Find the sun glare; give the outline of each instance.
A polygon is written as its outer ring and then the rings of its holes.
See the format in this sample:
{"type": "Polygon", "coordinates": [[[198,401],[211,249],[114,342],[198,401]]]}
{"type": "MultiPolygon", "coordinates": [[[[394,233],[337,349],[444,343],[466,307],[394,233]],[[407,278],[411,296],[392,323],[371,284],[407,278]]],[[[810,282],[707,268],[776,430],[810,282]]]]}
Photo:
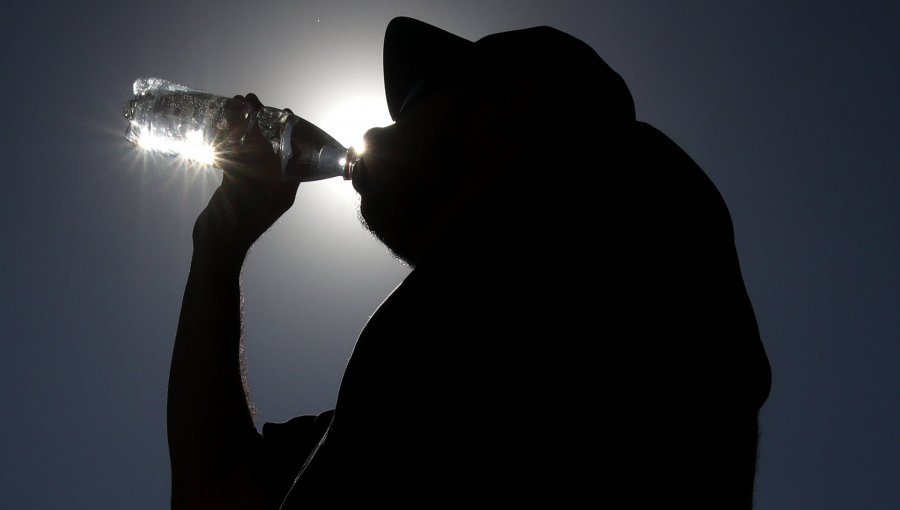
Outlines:
{"type": "Polygon", "coordinates": [[[375,126],[384,126],[391,122],[383,97],[376,95],[351,97],[337,102],[336,106],[322,119],[320,127],[333,136],[341,143],[348,147],[353,147],[358,154],[365,151],[363,136],[367,130],[375,126]]]}
{"type": "Polygon", "coordinates": [[[150,134],[142,134],[138,140],[138,144],[142,149],[152,151],[175,155],[205,165],[213,165],[215,161],[215,148],[204,142],[202,132],[198,131],[191,131],[186,134],[185,140],[168,140],[162,137],[157,137],[150,134]]]}

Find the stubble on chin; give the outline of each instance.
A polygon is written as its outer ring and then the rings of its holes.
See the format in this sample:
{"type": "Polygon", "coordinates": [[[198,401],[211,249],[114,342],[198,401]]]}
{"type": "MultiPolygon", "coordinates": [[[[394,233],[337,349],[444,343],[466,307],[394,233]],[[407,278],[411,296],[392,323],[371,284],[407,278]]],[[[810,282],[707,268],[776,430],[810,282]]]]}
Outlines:
{"type": "Polygon", "coordinates": [[[376,186],[369,186],[361,188],[357,211],[357,215],[361,225],[386,246],[392,255],[411,268],[415,266],[431,238],[435,221],[441,214],[451,187],[446,179],[446,169],[442,162],[400,167],[389,175],[399,176],[393,179],[382,178],[376,186]]]}
{"type": "Polygon", "coordinates": [[[404,233],[402,216],[396,212],[390,213],[384,205],[376,203],[373,207],[370,200],[365,201],[361,199],[357,206],[357,217],[360,223],[373,237],[384,245],[393,257],[410,268],[414,267],[410,251],[405,248],[408,244],[409,232],[404,233]]]}

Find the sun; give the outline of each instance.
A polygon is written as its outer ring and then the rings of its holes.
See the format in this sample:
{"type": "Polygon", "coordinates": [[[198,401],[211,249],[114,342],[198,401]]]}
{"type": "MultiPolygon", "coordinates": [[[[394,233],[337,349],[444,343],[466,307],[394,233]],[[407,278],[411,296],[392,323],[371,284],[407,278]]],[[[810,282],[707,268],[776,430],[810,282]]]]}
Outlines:
{"type": "Polygon", "coordinates": [[[323,116],[320,127],[341,143],[354,148],[358,155],[366,150],[363,136],[367,130],[375,126],[383,126],[392,123],[382,94],[352,96],[341,100],[328,112],[323,116]]]}
{"type": "Polygon", "coordinates": [[[136,144],[142,149],[180,157],[204,165],[214,166],[216,153],[214,147],[205,141],[201,130],[187,132],[182,140],[155,136],[150,133],[144,132],[137,136],[136,144]]]}

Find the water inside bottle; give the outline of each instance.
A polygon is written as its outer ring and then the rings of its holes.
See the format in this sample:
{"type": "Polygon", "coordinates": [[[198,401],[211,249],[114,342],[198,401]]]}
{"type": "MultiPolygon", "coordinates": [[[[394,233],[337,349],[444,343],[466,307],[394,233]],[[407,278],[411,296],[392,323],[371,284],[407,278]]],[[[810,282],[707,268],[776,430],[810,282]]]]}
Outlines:
{"type": "Polygon", "coordinates": [[[133,93],[135,97],[141,97],[148,93],[161,92],[197,92],[194,89],[159,78],[138,78],[133,83],[133,93]]]}
{"type": "Polygon", "coordinates": [[[123,116],[130,121],[125,137],[130,142],[146,150],[177,156],[206,165],[214,165],[216,152],[212,145],[224,123],[224,109],[227,99],[196,92],[184,86],[156,78],[138,78],[133,85],[134,99],[129,100],[123,107],[123,116]]]}
{"type": "Polygon", "coordinates": [[[236,105],[231,98],[204,93],[159,78],[138,78],[133,85],[134,97],[123,106],[123,115],[129,122],[125,137],[130,142],[143,149],[184,158],[207,165],[215,165],[217,152],[244,143],[246,134],[255,128],[271,145],[274,153],[281,158],[281,169],[277,175],[259,177],[286,180],[308,181],[340,176],[349,180],[356,157],[351,157],[346,148],[318,127],[286,110],[269,107],[255,108],[247,102],[236,105]],[[236,106],[243,108],[242,117],[234,116],[230,109],[236,106]],[[238,117],[244,119],[232,125],[238,117]]]}

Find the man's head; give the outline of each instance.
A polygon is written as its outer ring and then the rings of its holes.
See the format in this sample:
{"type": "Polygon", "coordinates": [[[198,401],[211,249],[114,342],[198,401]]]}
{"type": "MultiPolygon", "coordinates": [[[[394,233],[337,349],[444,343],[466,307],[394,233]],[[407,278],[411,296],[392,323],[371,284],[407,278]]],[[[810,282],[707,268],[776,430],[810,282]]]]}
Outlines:
{"type": "Polygon", "coordinates": [[[436,245],[475,226],[472,222],[491,223],[484,211],[497,211],[520,207],[528,201],[518,199],[525,189],[533,189],[541,179],[563,179],[568,167],[584,154],[604,144],[596,137],[634,120],[633,104],[625,83],[587,45],[557,30],[543,27],[491,35],[473,43],[416,20],[397,17],[388,27],[385,40],[384,61],[386,96],[394,124],[370,130],[366,135],[367,151],[354,173],[354,185],[361,195],[360,215],[368,227],[399,257],[414,266],[436,245]]]}

